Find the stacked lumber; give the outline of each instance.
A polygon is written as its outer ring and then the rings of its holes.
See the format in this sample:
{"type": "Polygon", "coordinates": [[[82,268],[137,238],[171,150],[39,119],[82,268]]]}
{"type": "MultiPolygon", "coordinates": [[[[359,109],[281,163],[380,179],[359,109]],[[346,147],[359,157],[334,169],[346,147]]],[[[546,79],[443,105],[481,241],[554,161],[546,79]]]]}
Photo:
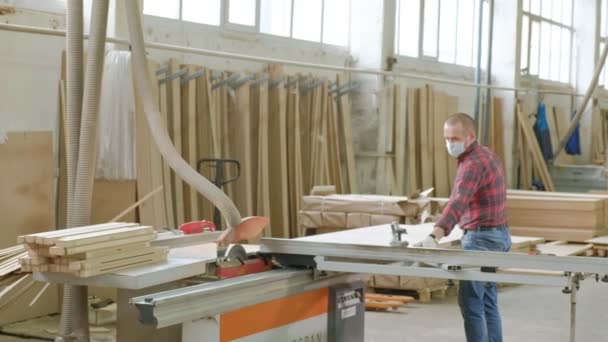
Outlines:
{"type": "Polygon", "coordinates": [[[592,239],[586,240],[585,243],[587,243],[592,244],[593,248],[593,255],[600,257],[607,257],[608,255],[608,236],[601,236],[592,239]]]}
{"type": "Polygon", "coordinates": [[[299,212],[299,219],[304,235],[332,232],[341,230],[380,225],[395,222],[411,224],[418,223],[423,212],[429,208],[430,200],[425,197],[413,199],[403,196],[363,195],[350,194],[346,195],[302,196],[302,208],[299,212]]]}
{"type": "Polygon", "coordinates": [[[72,274],[81,277],[87,277],[163,261],[167,259],[168,247],[151,247],[149,242],[155,239],[156,233],[152,227],[129,223],[108,223],[103,224],[25,235],[18,238],[19,243],[24,243],[28,254],[19,258],[19,262],[23,271],[36,272],[59,272],[72,274]]]}
{"type": "MultiPolygon", "coordinates": [[[[304,74],[286,75],[279,65],[270,65],[263,71],[251,73],[212,70],[199,65],[180,65],[175,58],[165,63],[150,63],[150,72],[158,97],[160,112],[176,149],[192,167],[198,168],[198,160],[205,158],[236,159],[240,164],[240,175],[237,180],[224,186],[223,190],[234,201],[242,216],[256,215],[269,217],[271,223],[265,235],[279,237],[294,237],[298,235],[298,213],[301,197],[309,192],[314,184],[334,184],[338,193],[358,192],[351,125],[350,82],[344,82],[338,74],[334,80],[304,74]]],[[[146,124],[141,103],[136,102],[138,134],[137,138],[139,163],[147,167],[137,170],[138,199],[162,185],[164,189],[164,196],[158,196],[139,210],[140,223],[159,227],[176,227],[185,222],[213,218],[213,205],[177,176],[160,157],[146,124]]],[[[198,171],[213,182],[216,175],[210,164],[204,164],[198,171]]],[[[223,180],[235,178],[238,170],[234,164],[227,164],[223,180]]]]}
{"type": "Polygon", "coordinates": [[[518,235],[541,237],[547,240],[561,240],[575,242],[582,242],[594,237],[608,234],[608,196],[604,195],[525,191],[515,190],[509,190],[507,196],[507,211],[509,225],[513,234],[518,235]]]}

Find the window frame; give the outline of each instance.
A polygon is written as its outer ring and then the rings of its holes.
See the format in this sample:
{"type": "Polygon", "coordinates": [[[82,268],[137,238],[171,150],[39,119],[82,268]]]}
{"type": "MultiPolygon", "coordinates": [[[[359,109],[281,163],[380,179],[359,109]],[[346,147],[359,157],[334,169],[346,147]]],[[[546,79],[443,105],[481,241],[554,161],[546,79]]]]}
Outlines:
{"type": "MultiPolygon", "coordinates": [[[[424,17],[426,0],[419,0],[418,43],[418,57],[400,54],[400,50],[399,45],[401,32],[400,7],[400,0],[395,0],[395,23],[393,49],[394,55],[400,63],[396,67],[401,70],[423,70],[427,73],[441,74],[469,80],[473,80],[476,67],[476,53],[473,54],[472,65],[466,65],[441,61],[439,57],[440,45],[441,23],[441,0],[438,0],[436,36],[435,38],[437,50],[436,56],[424,55],[424,39],[425,35],[424,28],[424,17]],[[407,64],[414,66],[412,67],[402,67],[407,64]],[[437,67],[435,70],[433,66],[437,67]]],[[[473,6],[473,16],[476,20],[473,24],[472,46],[475,50],[477,46],[476,42],[478,34],[476,30],[479,10],[478,6],[473,6]]],[[[460,20],[456,14],[456,26],[460,20]]],[[[482,64],[482,73],[484,68],[482,64]]],[[[486,0],[478,0],[482,2],[486,0]]]]}
{"type": "MultiPolygon", "coordinates": [[[[519,74],[522,80],[526,83],[536,79],[541,83],[553,87],[565,87],[570,88],[573,81],[572,75],[573,65],[573,59],[574,55],[572,49],[574,41],[574,35],[576,30],[574,28],[574,11],[575,5],[573,0],[571,3],[571,9],[570,26],[560,22],[556,21],[551,18],[547,18],[524,9],[523,2],[520,2],[521,6],[518,14],[521,18],[519,28],[519,38],[520,44],[523,44],[523,33],[524,18],[528,17],[528,24],[527,31],[528,35],[526,40],[527,48],[525,69],[522,65],[521,53],[525,47],[520,46],[519,74]],[[568,66],[568,81],[564,82],[560,80],[554,80],[540,77],[540,61],[541,55],[539,46],[538,57],[538,74],[534,75],[530,73],[531,60],[532,28],[534,22],[538,23],[540,33],[543,21],[551,25],[550,27],[556,26],[563,30],[564,29],[568,30],[570,34],[568,54],[569,61],[568,66]]],[[[539,12],[542,13],[543,0],[539,0],[540,6],[539,12]]],[[[560,50],[560,69],[562,64],[561,61],[563,49],[560,50]]],[[[550,50],[550,58],[552,53],[550,50]]],[[[561,69],[560,74],[561,77],[561,69]]]]}
{"type": "MultiPolygon", "coordinates": [[[[290,23],[289,37],[266,33],[261,31],[261,0],[256,0],[255,26],[243,25],[229,22],[229,0],[220,0],[220,25],[214,25],[183,20],[183,0],[166,0],[169,1],[179,1],[179,15],[177,19],[170,18],[142,13],[145,16],[159,18],[162,20],[177,21],[184,25],[198,25],[204,29],[220,33],[230,38],[239,33],[239,39],[245,39],[256,40],[261,38],[279,42],[292,42],[304,47],[313,48],[326,48],[330,51],[334,51],[343,52],[349,48],[350,42],[348,38],[346,45],[337,45],[323,42],[323,36],[325,25],[324,15],[325,9],[325,1],[332,1],[330,0],[322,0],[321,23],[321,27],[319,41],[313,41],[293,38],[294,0],[291,0],[290,23]]],[[[348,37],[350,37],[351,27],[351,16],[349,12],[349,20],[348,37]]],[[[352,7],[352,0],[348,0],[350,10],[352,7]]]]}
{"type": "MultiPolygon", "coordinates": [[[[602,53],[601,44],[608,44],[608,1],[604,0],[597,0],[596,23],[595,55],[594,62],[597,64],[602,53]],[[602,23],[602,18],[601,12],[604,1],[605,1],[606,18],[606,22],[602,23]],[[602,36],[602,24],[607,28],[604,36],[602,36]]],[[[608,92],[608,73],[608,69],[605,65],[600,75],[598,82],[598,88],[604,92],[608,92]]]]}

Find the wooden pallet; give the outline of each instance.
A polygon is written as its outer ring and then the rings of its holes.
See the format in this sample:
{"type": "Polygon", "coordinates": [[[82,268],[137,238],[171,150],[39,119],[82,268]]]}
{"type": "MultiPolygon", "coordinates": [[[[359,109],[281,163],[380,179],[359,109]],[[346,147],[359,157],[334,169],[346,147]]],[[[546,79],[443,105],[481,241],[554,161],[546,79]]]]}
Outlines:
{"type": "Polygon", "coordinates": [[[430,287],[426,287],[414,289],[397,289],[375,288],[371,288],[371,291],[384,295],[390,294],[391,295],[397,295],[416,298],[420,303],[425,303],[429,302],[433,299],[442,299],[446,297],[449,291],[452,287],[445,285],[430,287]]]}
{"type": "Polygon", "coordinates": [[[387,295],[374,293],[366,293],[365,298],[365,306],[366,310],[381,311],[396,310],[401,307],[405,306],[406,304],[415,300],[415,298],[410,296],[387,295]]]}

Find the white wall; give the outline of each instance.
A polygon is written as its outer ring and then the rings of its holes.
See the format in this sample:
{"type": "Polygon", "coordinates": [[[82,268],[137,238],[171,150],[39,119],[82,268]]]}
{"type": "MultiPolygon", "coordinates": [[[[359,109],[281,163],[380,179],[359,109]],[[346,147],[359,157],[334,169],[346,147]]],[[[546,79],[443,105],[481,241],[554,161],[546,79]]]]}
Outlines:
{"type": "MultiPolygon", "coordinates": [[[[2,48],[0,55],[0,131],[19,130],[54,130],[57,126],[58,101],[61,58],[61,52],[64,46],[64,38],[0,31],[0,44],[2,48]]],[[[1,22],[59,29],[65,29],[65,17],[63,13],[56,13],[17,8],[16,13],[0,16],[1,22]]],[[[0,1],[0,5],[9,5],[15,1],[0,1]]]]}

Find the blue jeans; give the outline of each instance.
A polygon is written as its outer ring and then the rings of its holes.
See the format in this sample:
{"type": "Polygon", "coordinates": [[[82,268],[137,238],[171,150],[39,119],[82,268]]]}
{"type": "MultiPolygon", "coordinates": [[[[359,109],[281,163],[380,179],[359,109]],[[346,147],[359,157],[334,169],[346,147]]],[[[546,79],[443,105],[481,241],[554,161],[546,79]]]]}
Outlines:
{"type": "MultiPolygon", "coordinates": [[[[460,285],[458,297],[458,301],[463,318],[467,342],[502,342],[502,330],[501,321],[498,308],[496,283],[483,282],[479,281],[460,281],[460,285]]],[[[465,233],[461,240],[462,249],[469,250],[507,252],[511,246],[511,238],[508,228],[498,229],[465,231],[465,233]]]]}

